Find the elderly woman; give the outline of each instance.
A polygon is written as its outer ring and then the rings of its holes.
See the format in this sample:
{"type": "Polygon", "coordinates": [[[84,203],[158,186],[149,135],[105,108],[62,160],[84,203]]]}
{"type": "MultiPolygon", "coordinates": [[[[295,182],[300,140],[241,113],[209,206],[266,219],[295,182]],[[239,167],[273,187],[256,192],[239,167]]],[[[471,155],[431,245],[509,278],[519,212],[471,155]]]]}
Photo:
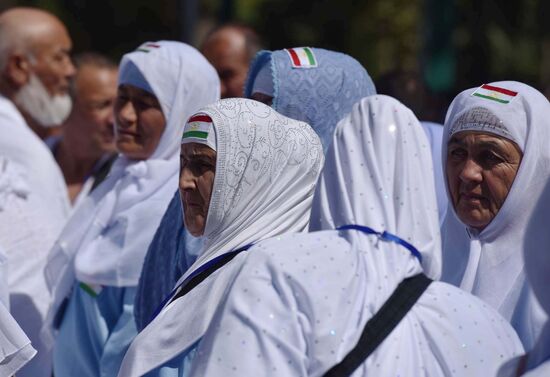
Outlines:
{"type": "Polygon", "coordinates": [[[118,94],[115,105],[116,142],[120,155],[107,178],[77,210],[62,233],[50,255],[48,270],[51,289],[57,299],[51,310],[57,317],[54,326],[60,327],[54,350],[54,373],[56,377],[73,376],[110,376],[116,374],[125,351],[136,332],[133,316],[133,302],[144,255],[177,184],[179,165],[179,142],[187,117],[203,106],[219,98],[219,82],[215,70],[197,50],[182,43],[165,41],[144,44],[135,51],[125,55],[121,61],[118,94]],[[61,302],[66,296],[70,297],[65,309],[61,302]]]}
{"type": "MultiPolygon", "coordinates": [[[[314,64],[296,66],[293,62],[291,53],[304,53],[305,47],[285,50],[273,51],[261,51],[251,64],[245,90],[245,96],[266,103],[282,115],[308,123],[320,137],[325,152],[331,140],[333,131],[338,121],[351,111],[352,105],[365,96],[376,94],[374,84],[364,67],[350,56],[337,52],[314,48],[307,48],[312,57],[314,64]]],[[[189,236],[184,230],[180,203],[178,197],[174,197],[162,221],[148,252],[138,290],[135,309],[136,321],[140,330],[147,325],[155,308],[170,291],[177,280],[193,262],[200,247],[200,241],[189,236]]]]}
{"type": "Polygon", "coordinates": [[[457,376],[492,376],[505,357],[521,352],[521,345],[511,327],[492,309],[477,299],[448,284],[430,281],[423,272],[432,277],[438,275],[439,229],[432,172],[425,168],[432,163],[429,147],[423,130],[411,111],[392,98],[384,96],[372,96],[362,100],[338,126],[313,201],[310,229],[313,233],[288,235],[259,243],[249,250],[225,300],[221,304],[199,347],[191,376],[457,376]]]}
{"type": "Polygon", "coordinates": [[[241,265],[242,258],[251,244],[263,239],[288,233],[304,231],[307,227],[314,188],[323,160],[322,148],[318,137],[307,124],[284,117],[261,103],[246,99],[226,99],[203,109],[190,119],[183,134],[181,151],[180,192],[183,204],[185,227],[195,236],[203,235],[204,245],[196,261],[182,277],[154,320],[135,338],[124,359],[119,376],[179,376],[186,375],[198,343],[211,320],[214,312],[241,265]]]}
{"type": "MultiPolygon", "coordinates": [[[[527,350],[532,347],[547,317],[540,307],[525,279],[523,253],[524,243],[531,228],[541,226],[529,222],[545,184],[550,177],[550,150],[546,142],[550,139],[550,105],[542,94],[525,84],[507,81],[494,83],[462,92],[455,98],[448,112],[444,133],[443,154],[448,193],[452,208],[448,212],[443,228],[443,279],[477,296],[497,310],[513,325],[527,350]]],[[[533,236],[536,240],[544,234],[542,230],[533,236]]],[[[528,252],[541,252],[536,249],[528,252]]]]}

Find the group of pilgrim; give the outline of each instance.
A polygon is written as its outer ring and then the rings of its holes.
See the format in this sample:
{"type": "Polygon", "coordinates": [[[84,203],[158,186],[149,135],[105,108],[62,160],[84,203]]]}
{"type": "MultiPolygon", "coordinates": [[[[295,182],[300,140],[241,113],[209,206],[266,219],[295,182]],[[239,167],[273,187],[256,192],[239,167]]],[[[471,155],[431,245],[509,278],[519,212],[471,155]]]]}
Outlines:
{"type": "MultiPolygon", "coordinates": [[[[220,82],[216,71],[196,49],[180,42],[162,41],[145,44],[124,56],[120,64],[116,112],[118,156],[108,176],[73,213],[49,254],[45,274],[50,304],[41,336],[52,355],[54,377],[213,376],[550,376],[550,296],[546,290],[550,283],[550,103],[540,92],[527,85],[509,80],[462,91],[450,105],[444,126],[421,123],[409,109],[391,97],[378,95],[366,70],[349,55],[313,47],[259,52],[250,67],[243,98],[220,99],[220,82]]],[[[8,313],[1,315],[0,354],[4,352],[4,363],[25,361],[34,354],[8,313]]]]}

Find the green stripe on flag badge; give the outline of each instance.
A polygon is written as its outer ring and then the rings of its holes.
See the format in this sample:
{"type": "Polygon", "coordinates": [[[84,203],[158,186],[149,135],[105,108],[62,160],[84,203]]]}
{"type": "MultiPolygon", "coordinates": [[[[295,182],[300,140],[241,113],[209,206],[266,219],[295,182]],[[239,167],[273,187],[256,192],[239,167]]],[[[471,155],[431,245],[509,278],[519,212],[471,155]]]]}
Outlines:
{"type": "Polygon", "coordinates": [[[288,54],[293,68],[314,68],[318,66],[318,62],[312,49],[308,47],[302,47],[298,48],[285,49],[288,54]]]}
{"type": "Polygon", "coordinates": [[[212,120],[209,115],[202,114],[198,114],[191,117],[188,121],[184,128],[184,131],[182,139],[192,138],[205,140],[208,138],[209,132],[212,124],[212,120]]]}
{"type": "Polygon", "coordinates": [[[518,94],[517,92],[507,89],[490,85],[484,84],[471,94],[471,95],[481,98],[489,100],[503,104],[507,104],[511,102],[518,94]]]}
{"type": "Polygon", "coordinates": [[[154,43],[148,42],[143,44],[136,49],[136,51],[144,52],[148,53],[155,49],[161,48],[160,47],[160,45],[154,43]]]}
{"type": "Polygon", "coordinates": [[[91,296],[95,298],[99,295],[102,289],[102,287],[98,285],[91,285],[81,282],[79,285],[81,289],[82,289],[91,296]]]}

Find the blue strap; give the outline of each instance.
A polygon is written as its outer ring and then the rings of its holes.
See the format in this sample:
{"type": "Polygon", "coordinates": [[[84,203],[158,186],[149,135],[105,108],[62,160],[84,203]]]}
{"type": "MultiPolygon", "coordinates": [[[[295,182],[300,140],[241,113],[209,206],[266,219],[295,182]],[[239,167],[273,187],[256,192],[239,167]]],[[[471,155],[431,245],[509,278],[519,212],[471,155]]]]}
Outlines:
{"type": "Polygon", "coordinates": [[[174,289],[172,291],[161,303],[157,308],[153,314],[151,318],[150,322],[155,318],[177,293],[187,285],[191,281],[196,277],[206,271],[220,264],[220,267],[224,265],[224,261],[230,259],[240,253],[247,250],[254,245],[251,243],[244,246],[228,252],[218,256],[207,262],[199,267],[174,289]]]}
{"type": "Polygon", "coordinates": [[[353,224],[349,224],[337,228],[337,230],[357,230],[362,232],[368,234],[376,235],[380,240],[387,242],[393,242],[398,244],[408,249],[412,255],[422,262],[422,257],[419,251],[411,244],[397,236],[386,231],[378,232],[369,227],[358,225],[353,224]]]}

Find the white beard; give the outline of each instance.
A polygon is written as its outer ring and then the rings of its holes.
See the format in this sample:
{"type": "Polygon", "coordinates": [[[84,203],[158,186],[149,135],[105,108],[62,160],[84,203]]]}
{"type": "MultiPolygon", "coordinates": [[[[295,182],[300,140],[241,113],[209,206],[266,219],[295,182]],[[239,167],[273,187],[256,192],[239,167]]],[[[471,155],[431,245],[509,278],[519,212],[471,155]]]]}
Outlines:
{"type": "Polygon", "coordinates": [[[61,125],[67,119],[72,107],[72,99],[68,94],[51,96],[39,78],[35,74],[31,74],[28,84],[21,88],[15,96],[14,102],[33,118],[34,120],[42,126],[48,128],[61,125]]]}

